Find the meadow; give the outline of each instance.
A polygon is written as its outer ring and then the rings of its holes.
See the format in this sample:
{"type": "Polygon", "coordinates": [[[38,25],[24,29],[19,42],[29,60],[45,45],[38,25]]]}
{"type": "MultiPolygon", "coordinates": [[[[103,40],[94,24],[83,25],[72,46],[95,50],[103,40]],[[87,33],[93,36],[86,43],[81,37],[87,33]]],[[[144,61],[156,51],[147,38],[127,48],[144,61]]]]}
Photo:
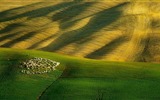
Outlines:
{"type": "Polygon", "coordinates": [[[54,52],[62,54],[84,58],[99,59],[110,61],[130,61],[147,62],[159,62],[160,56],[159,40],[160,40],[159,34],[160,18],[159,10],[160,4],[158,1],[141,1],[137,0],[133,1],[121,0],[115,1],[117,0],[90,1],[76,0],[70,1],[58,0],[54,1],[46,0],[28,0],[24,2],[21,0],[14,1],[8,0],[2,0],[0,6],[2,8],[0,11],[0,47],[15,48],[40,50],[54,52]]]}
{"type": "MultiPolygon", "coordinates": [[[[100,0],[47,0],[0,0],[0,79],[0,100],[160,100],[160,63],[160,31],[159,33],[160,25],[160,2],[157,0],[104,0],[100,1],[100,0]],[[50,71],[51,67],[47,66],[45,68],[41,62],[32,64],[28,63],[23,65],[23,67],[37,64],[41,66],[41,68],[37,67],[35,71],[29,71],[33,74],[27,74],[28,69],[22,72],[20,65],[27,60],[33,60],[33,58],[41,58],[44,60],[49,59],[60,63],[55,70],[50,71]],[[49,67],[48,71],[44,70],[49,67]],[[39,68],[42,71],[39,73],[39,68]]],[[[45,63],[46,66],[49,63],[45,63]]]]}
{"type": "Polygon", "coordinates": [[[129,100],[127,99],[134,100],[156,100],[160,98],[159,94],[160,90],[160,84],[159,86],[160,78],[160,64],[150,63],[123,62],[112,62],[79,58],[66,56],[53,53],[40,51],[28,50],[9,49],[1,48],[0,51],[0,76],[1,80],[0,85],[1,92],[0,93],[0,99],[9,99],[32,100],[38,99],[43,100],[53,100],[54,98],[57,100],[72,100],[70,99],[79,100],[129,100]],[[18,67],[20,61],[27,59],[27,55],[31,55],[33,57],[39,57],[51,59],[57,61],[61,63],[55,71],[49,73],[37,75],[28,75],[21,73],[18,67]],[[6,60],[10,58],[10,61],[6,60]]]}

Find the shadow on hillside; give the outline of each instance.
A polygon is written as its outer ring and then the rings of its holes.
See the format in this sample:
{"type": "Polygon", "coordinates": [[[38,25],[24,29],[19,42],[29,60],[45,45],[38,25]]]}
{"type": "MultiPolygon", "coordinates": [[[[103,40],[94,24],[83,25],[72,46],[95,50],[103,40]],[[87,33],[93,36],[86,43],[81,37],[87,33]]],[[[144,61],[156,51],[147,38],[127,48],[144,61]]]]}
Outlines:
{"type": "MultiPolygon", "coordinates": [[[[5,11],[0,13],[0,17],[2,14],[2,18],[1,16],[0,21],[1,22],[12,20],[19,18],[25,17],[32,18],[40,17],[45,16],[48,14],[49,14],[57,10],[59,10],[73,5],[79,2],[63,2],[65,3],[61,3],[59,4],[46,7],[41,7],[43,8],[36,9],[26,12],[22,13],[22,14],[15,15],[15,13],[13,17],[13,15],[11,16],[7,16],[12,13],[14,12],[12,12],[13,10],[13,9],[5,11]]],[[[26,8],[24,9],[23,8],[22,6],[21,8],[17,8],[16,10],[20,10],[20,12],[22,8],[24,11],[26,11],[24,10],[27,9],[27,7],[29,7],[29,5],[24,7],[24,8],[26,8]]],[[[46,4],[40,3],[40,5],[45,5],[43,4],[48,5],[46,4]]],[[[37,6],[35,3],[34,6],[37,6]]]]}
{"type": "Polygon", "coordinates": [[[3,47],[10,47],[19,42],[24,41],[27,39],[28,39],[37,34],[39,33],[36,32],[32,32],[28,33],[18,38],[14,39],[13,40],[2,45],[0,46],[3,47]]]}
{"type": "MultiPolygon", "coordinates": [[[[82,14],[80,13],[86,10],[84,9],[86,9],[93,4],[95,3],[93,2],[87,2],[85,3],[74,5],[70,7],[69,7],[62,11],[55,14],[52,19],[54,21],[60,21],[62,23],[66,21],[69,21],[69,19],[73,19],[71,18],[78,16],[76,15],[82,14]]],[[[39,44],[44,42],[45,41],[54,37],[56,36],[54,35],[52,36],[51,36],[35,44],[28,48],[28,49],[32,49],[39,45],[39,44]]]]}
{"type": "Polygon", "coordinates": [[[0,20],[0,22],[7,21],[9,21],[10,18],[11,20],[11,18],[26,12],[26,9],[33,9],[33,8],[41,6],[43,4],[40,2],[38,3],[36,3],[24,6],[11,9],[0,12],[0,17],[1,15],[0,20]]]}
{"type": "Polygon", "coordinates": [[[21,33],[19,32],[15,32],[17,33],[9,34],[8,34],[4,36],[0,37],[0,42],[13,37],[21,33]]]}
{"type": "Polygon", "coordinates": [[[21,27],[26,26],[20,23],[14,23],[12,24],[11,24],[5,27],[4,29],[0,30],[0,35],[3,34],[7,34],[9,32],[13,31],[19,27],[21,27]]]}
{"type": "Polygon", "coordinates": [[[55,14],[53,16],[52,20],[55,21],[61,20],[59,21],[62,23],[66,21],[68,21],[74,17],[77,17],[75,16],[80,15],[84,10],[85,12],[85,8],[86,9],[95,3],[96,2],[87,2],[83,3],[71,6],[62,11],[55,14]]]}
{"type": "MultiPolygon", "coordinates": [[[[33,6],[37,6],[44,5],[43,3],[28,5],[28,6],[21,7],[14,9],[8,10],[0,13],[0,15],[2,15],[2,17],[0,19],[0,21],[5,21],[12,20],[23,17],[34,18],[38,17],[45,16],[50,13],[55,12],[53,11],[59,10],[63,8],[65,8],[67,9],[59,13],[58,14],[57,12],[55,16],[59,17],[59,14],[63,17],[62,12],[65,13],[69,12],[73,13],[74,11],[74,14],[72,14],[72,17],[77,15],[78,13],[82,11],[91,4],[93,3],[86,3],[80,4],[79,0],[74,2],[64,2],[59,4],[46,7],[44,7],[34,10],[27,12],[17,15],[13,16],[15,13],[22,10],[24,12],[25,10],[26,9],[33,6]],[[14,14],[10,17],[8,17],[6,16],[11,14],[9,13],[13,13],[14,14]],[[73,9],[77,8],[75,7],[81,8],[78,11],[73,9]],[[68,7],[70,8],[67,8],[68,7]]],[[[20,35],[20,32],[26,32],[24,28],[20,29],[17,28],[21,27],[25,26],[21,23],[13,23],[15,24],[11,24],[4,28],[5,29],[0,30],[0,34],[6,34],[6,35],[1,37],[0,40],[1,41],[5,40],[5,39],[13,37],[17,35],[18,35],[18,32],[20,35]],[[19,30],[17,32],[16,28],[17,29],[19,30]],[[11,32],[11,34],[8,33],[11,32]]],[[[7,43],[2,45],[2,47],[9,47],[21,41],[25,41],[24,40],[29,38],[34,35],[34,32],[33,31],[23,36],[13,40],[7,43]]],[[[46,40],[46,39],[39,42],[40,43],[46,40]]],[[[34,46],[39,45],[38,44],[37,42],[34,46]]],[[[50,38],[54,37],[55,36],[51,36],[50,38]]],[[[31,47],[30,48],[34,47],[33,46],[31,47]]],[[[58,18],[57,20],[59,20],[58,18]]]]}
{"type": "Polygon", "coordinates": [[[31,32],[27,32],[27,34],[22,33],[25,32],[28,30],[29,26],[25,25],[21,23],[15,23],[8,25],[8,26],[1,30],[0,31],[0,35],[2,35],[0,38],[0,42],[5,40],[10,39],[11,41],[6,43],[1,46],[4,47],[9,47],[21,41],[25,41],[24,40],[29,38],[35,35],[36,33],[37,32],[32,32],[31,29],[30,30],[31,32]],[[18,36],[21,35],[23,36],[15,38],[17,36],[18,36]],[[22,35],[23,34],[25,35],[22,35]]]}
{"type": "Polygon", "coordinates": [[[106,54],[107,54],[113,51],[114,49],[115,51],[115,48],[119,46],[129,40],[122,36],[120,37],[119,37],[108,44],[107,44],[99,49],[86,56],[86,58],[92,58],[97,59],[105,55],[106,54]]]}
{"type": "Polygon", "coordinates": [[[40,45],[42,43],[46,41],[55,37],[57,35],[55,34],[51,36],[46,38],[47,39],[44,39],[34,44],[28,48],[26,49],[33,49],[40,45]]]}
{"type": "Polygon", "coordinates": [[[120,4],[114,7],[107,9],[104,10],[94,15],[93,17],[87,25],[80,29],[72,31],[62,34],[59,38],[54,41],[49,45],[46,47],[41,49],[48,51],[54,51],[58,50],[63,47],[71,43],[75,43],[81,40],[89,37],[96,32],[105,27],[116,21],[121,16],[122,12],[120,9],[122,7],[127,4],[129,3],[123,3],[121,4],[120,4]]]}
{"type": "Polygon", "coordinates": [[[27,59],[27,56],[17,53],[11,53],[13,54],[8,53],[4,58],[3,56],[3,61],[0,62],[2,62],[0,66],[3,67],[4,67],[2,72],[0,74],[0,83],[5,81],[8,80],[14,80],[17,73],[18,67],[18,66],[20,63],[22,61],[27,59]]]}
{"type": "MultiPolygon", "coordinates": [[[[141,40],[140,44],[141,46],[140,47],[144,47],[142,52],[141,52],[141,54],[138,55],[138,57],[137,57],[137,61],[140,61],[140,62],[149,62],[149,59],[153,59],[153,57],[152,57],[149,49],[150,49],[151,45],[154,45],[154,42],[157,43],[160,41],[159,39],[157,40],[157,37],[152,37],[152,39],[151,39],[151,37],[149,37],[141,40]],[[153,38],[154,42],[152,41],[153,38]],[[148,59],[148,58],[150,58],[148,59]]],[[[154,52],[156,52],[156,55],[157,55],[157,53],[158,52],[157,49],[154,49],[154,52]]],[[[153,54],[153,53],[152,53],[153,54]]]]}
{"type": "Polygon", "coordinates": [[[160,27],[160,20],[159,19],[155,19],[151,21],[151,28],[154,29],[159,29],[160,27]]]}

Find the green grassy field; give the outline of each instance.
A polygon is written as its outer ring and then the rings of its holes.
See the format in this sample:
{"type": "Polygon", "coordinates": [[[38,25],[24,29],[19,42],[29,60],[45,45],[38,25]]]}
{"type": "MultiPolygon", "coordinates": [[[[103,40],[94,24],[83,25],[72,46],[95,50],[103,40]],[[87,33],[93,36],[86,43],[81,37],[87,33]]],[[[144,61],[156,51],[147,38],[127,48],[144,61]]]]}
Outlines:
{"type": "Polygon", "coordinates": [[[159,0],[90,0],[52,0],[54,1],[48,0],[0,0],[0,78],[0,100],[160,100],[160,64],[158,64],[160,61],[160,12],[159,14],[160,4],[159,0]],[[38,57],[45,58],[60,62],[60,64],[53,72],[42,74],[32,74],[32,75],[21,73],[20,63],[27,59],[32,58],[33,57],[38,57]],[[21,50],[23,49],[29,49],[27,50],[21,50]],[[41,51],[35,51],[37,50],[43,50],[41,51]]]}
{"type": "Polygon", "coordinates": [[[47,52],[12,49],[7,49],[1,48],[0,51],[0,93],[0,99],[19,100],[33,100],[37,99],[44,100],[99,100],[156,100],[160,99],[159,93],[160,91],[160,84],[159,86],[160,78],[160,69],[159,64],[149,63],[144,63],[120,62],[122,63],[116,62],[112,62],[93,60],[77,58],[65,56],[47,52]],[[61,63],[57,70],[47,74],[35,75],[26,75],[19,72],[19,68],[17,67],[20,61],[28,58],[29,57],[41,57],[51,59],[57,61],[61,63]],[[7,61],[9,57],[10,61],[7,61]]]}
{"type": "Polygon", "coordinates": [[[160,16],[159,12],[160,6],[160,0],[119,0],[68,0],[58,0],[54,1],[48,0],[26,0],[28,1],[20,0],[0,0],[0,47],[14,48],[23,49],[28,49],[41,50],[59,53],[60,54],[66,54],[71,56],[75,56],[79,57],[97,59],[104,59],[108,61],[116,61],[155,62],[159,62],[160,56],[160,37],[159,33],[160,27],[160,16]]]}
{"type": "MultiPolygon", "coordinates": [[[[0,49],[0,91],[0,99],[3,100],[33,100],[37,99],[40,95],[46,88],[47,87],[61,75],[62,71],[62,69],[58,69],[53,72],[41,75],[31,75],[23,74],[20,72],[20,68],[17,66],[21,63],[20,62],[28,58],[29,56],[27,55],[33,55],[31,54],[35,52],[28,52],[22,51],[16,52],[16,50],[2,49],[0,49]],[[11,60],[8,60],[9,59],[11,60]]],[[[37,54],[32,56],[32,57],[37,56],[43,57],[44,54],[39,53],[37,54]]],[[[55,58],[50,56],[52,60],[53,59],[55,58]]],[[[64,65],[60,66],[63,67],[63,66],[64,65]]]]}

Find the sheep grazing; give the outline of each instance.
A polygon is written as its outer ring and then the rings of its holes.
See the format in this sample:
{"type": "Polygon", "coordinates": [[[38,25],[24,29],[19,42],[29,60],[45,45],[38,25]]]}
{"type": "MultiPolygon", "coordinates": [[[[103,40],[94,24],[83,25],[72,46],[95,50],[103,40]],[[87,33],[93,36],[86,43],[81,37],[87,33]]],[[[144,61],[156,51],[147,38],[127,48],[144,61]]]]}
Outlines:
{"type": "Polygon", "coordinates": [[[30,59],[29,59],[21,63],[19,67],[21,68],[21,73],[28,74],[42,74],[50,72],[55,70],[55,66],[56,68],[60,63],[55,61],[49,60],[51,59],[41,58],[35,57],[30,59]]]}

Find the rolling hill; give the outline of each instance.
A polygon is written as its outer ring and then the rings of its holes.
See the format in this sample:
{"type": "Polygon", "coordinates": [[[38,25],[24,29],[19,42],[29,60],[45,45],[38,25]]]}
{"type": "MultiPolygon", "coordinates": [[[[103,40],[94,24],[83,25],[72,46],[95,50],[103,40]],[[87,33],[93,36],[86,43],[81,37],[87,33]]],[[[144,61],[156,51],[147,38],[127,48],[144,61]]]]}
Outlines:
{"type": "Polygon", "coordinates": [[[48,0],[0,0],[0,79],[0,100],[79,100],[160,100],[160,63],[160,38],[159,32],[160,26],[160,2],[147,0],[101,0],[52,0],[54,1],[48,0]],[[61,64],[54,70],[47,71],[51,62],[55,61],[61,64]],[[33,63],[29,62],[25,63],[24,61],[32,61],[28,59],[36,59],[33,63]],[[43,59],[44,62],[39,62],[37,59],[43,59]],[[44,73],[39,72],[41,69],[44,73]],[[48,63],[44,63],[47,61],[51,61],[48,63]],[[38,64],[43,65],[43,66],[36,65],[38,64]],[[37,69],[34,69],[35,65],[37,69]]]}
{"type": "MultiPolygon", "coordinates": [[[[34,100],[38,99],[42,92],[53,82],[62,74],[64,67],[65,66],[61,65],[54,71],[50,73],[42,74],[34,74],[30,75],[21,73],[20,64],[22,61],[31,57],[35,57],[35,55],[31,56],[29,56],[30,53],[26,51],[22,51],[17,52],[17,50],[7,49],[0,49],[0,91],[0,99],[3,100],[34,100]]],[[[36,57],[38,57],[38,55],[40,55],[40,57],[44,57],[44,54],[36,54],[36,57]]],[[[54,56],[50,59],[54,60],[54,56]]],[[[33,50],[32,53],[34,53],[33,50]]],[[[39,53],[41,53],[40,51],[39,53]]]]}
{"type": "Polygon", "coordinates": [[[108,62],[99,60],[95,60],[80,58],[76,58],[67,56],[63,56],[58,54],[46,52],[29,50],[9,49],[1,48],[0,51],[0,99],[5,100],[36,100],[34,99],[43,100],[54,100],[52,99],[61,100],[72,100],[70,99],[79,100],[140,100],[138,99],[145,100],[157,100],[160,98],[159,94],[160,90],[160,69],[159,64],[147,63],[140,63],[108,62]],[[19,67],[19,63],[25,59],[27,59],[30,57],[40,57],[50,59],[61,63],[55,71],[49,73],[41,74],[28,75],[21,73],[19,67]]]}
{"type": "Polygon", "coordinates": [[[2,8],[0,14],[0,47],[16,48],[23,49],[32,49],[41,50],[59,53],[83,58],[102,59],[109,61],[130,61],[153,62],[160,62],[160,35],[159,37],[160,16],[159,12],[160,8],[160,3],[157,1],[132,1],[128,2],[124,0],[100,1],[85,1],[81,0],[67,1],[59,0],[55,1],[45,0],[34,0],[36,1],[27,0],[25,3],[21,0],[14,1],[8,0],[2,0],[0,6],[2,8]]]}

